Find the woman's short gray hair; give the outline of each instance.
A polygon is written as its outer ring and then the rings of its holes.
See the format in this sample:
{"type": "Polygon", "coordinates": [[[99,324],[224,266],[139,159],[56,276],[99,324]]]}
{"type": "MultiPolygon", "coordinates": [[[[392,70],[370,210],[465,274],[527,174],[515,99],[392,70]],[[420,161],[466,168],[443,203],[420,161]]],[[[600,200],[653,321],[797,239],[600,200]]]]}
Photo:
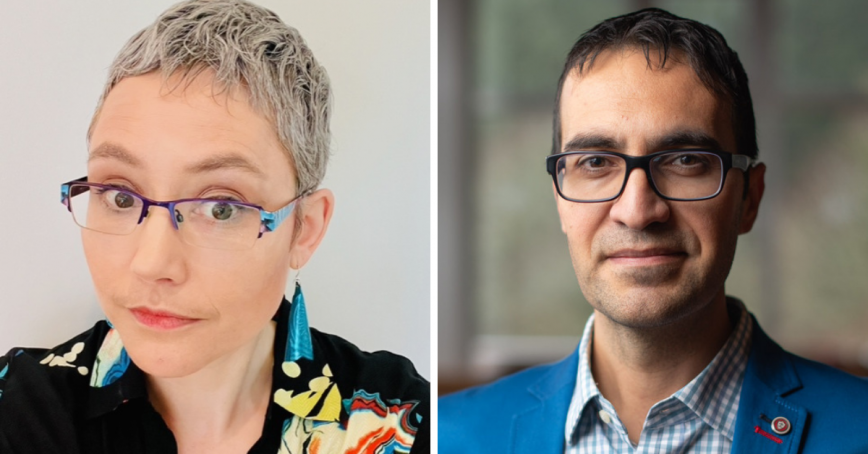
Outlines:
{"type": "Polygon", "coordinates": [[[323,180],[329,153],[330,131],[329,124],[331,95],[327,72],[318,63],[297,30],[283,23],[275,13],[243,0],[188,0],[175,5],[159,16],[156,21],[132,37],[121,50],[110,68],[109,78],[88,132],[89,138],[106,96],[123,78],[145,74],[160,69],[165,79],[179,72],[185,79],[194,78],[204,70],[214,70],[216,83],[224,89],[242,87],[248,91],[253,107],[275,124],[279,138],[295,168],[297,193],[315,189],[323,180]]]}

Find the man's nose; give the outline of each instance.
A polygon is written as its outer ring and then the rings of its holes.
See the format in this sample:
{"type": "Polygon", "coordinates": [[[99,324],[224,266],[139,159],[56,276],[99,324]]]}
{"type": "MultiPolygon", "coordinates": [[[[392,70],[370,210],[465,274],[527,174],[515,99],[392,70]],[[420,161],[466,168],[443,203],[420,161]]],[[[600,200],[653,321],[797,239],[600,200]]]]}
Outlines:
{"type": "Polygon", "coordinates": [[[131,265],[131,271],[146,281],[170,280],[176,282],[182,281],[186,276],[186,270],[183,258],[183,250],[185,245],[181,238],[180,231],[175,229],[172,219],[176,214],[161,207],[151,206],[146,216],[138,227],[138,232],[134,239],[137,243],[134,256],[131,265]]]}
{"type": "Polygon", "coordinates": [[[667,201],[658,196],[650,184],[649,179],[644,170],[636,167],[631,173],[621,194],[614,202],[610,211],[610,217],[614,220],[633,230],[643,230],[653,223],[664,223],[669,219],[670,209],[667,201]]]}

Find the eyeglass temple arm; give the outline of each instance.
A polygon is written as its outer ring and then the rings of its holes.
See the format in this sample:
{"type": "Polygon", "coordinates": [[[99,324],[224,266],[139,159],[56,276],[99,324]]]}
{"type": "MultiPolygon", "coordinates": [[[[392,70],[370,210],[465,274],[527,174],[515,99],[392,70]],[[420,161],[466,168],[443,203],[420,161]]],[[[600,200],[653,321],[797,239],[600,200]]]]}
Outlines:
{"type": "Polygon", "coordinates": [[[554,176],[555,172],[556,159],[553,158],[554,155],[550,155],[546,157],[546,173],[550,175],[554,176]]]}
{"type": "Polygon", "coordinates": [[[744,186],[742,195],[743,199],[748,196],[750,185],[749,170],[761,162],[758,159],[744,155],[732,155],[732,167],[739,169],[745,172],[744,186]]]}
{"type": "Polygon", "coordinates": [[[269,212],[264,210],[260,211],[262,226],[259,233],[259,237],[261,237],[263,233],[276,230],[291,213],[295,206],[297,200],[294,201],[282,208],[274,212],[269,212]]]}
{"type": "Polygon", "coordinates": [[[86,186],[79,191],[74,193],[70,193],[72,185],[78,183],[82,183],[87,182],[88,178],[89,177],[85,176],[80,178],[70,181],[61,185],[61,203],[68,208],[67,209],[71,211],[71,207],[68,201],[70,197],[74,196],[86,191],[87,190],[86,186]]]}
{"type": "Polygon", "coordinates": [[[282,208],[273,212],[269,212],[263,209],[260,212],[261,222],[261,226],[259,234],[259,239],[266,232],[270,232],[276,230],[286,219],[293,211],[297,203],[303,198],[311,193],[310,189],[309,191],[305,191],[299,196],[282,208]]]}
{"type": "Polygon", "coordinates": [[[745,171],[759,164],[759,161],[755,158],[745,155],[732,155],[732,167],[745,171]]]}

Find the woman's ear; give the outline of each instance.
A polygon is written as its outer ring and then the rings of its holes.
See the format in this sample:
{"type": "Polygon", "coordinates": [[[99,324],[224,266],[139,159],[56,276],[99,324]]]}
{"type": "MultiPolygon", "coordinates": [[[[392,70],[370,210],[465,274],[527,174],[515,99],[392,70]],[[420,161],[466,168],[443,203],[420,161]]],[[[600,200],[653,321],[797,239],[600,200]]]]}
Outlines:
{"type": "Polygon", "coordinates": [[[300,202],[300,219],[296,219],[294,237],[290,249],[290,266],[294,269],[301,269],[308,261],[321,242],[327,230],[334,209],[334,195],[329,189],[321,189],[303,198],[300,202]]]}

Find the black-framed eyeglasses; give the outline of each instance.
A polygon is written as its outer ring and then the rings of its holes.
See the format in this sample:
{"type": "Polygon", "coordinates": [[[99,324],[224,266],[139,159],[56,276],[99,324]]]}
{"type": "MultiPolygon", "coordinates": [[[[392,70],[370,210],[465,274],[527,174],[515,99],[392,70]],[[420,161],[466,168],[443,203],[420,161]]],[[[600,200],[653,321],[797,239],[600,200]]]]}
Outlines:
{"type": "Polygon", "coordinates": [[[720,193],[729,170],[733,168],[745,171],[758,163],[755,158],[718,151],[701,149],[680,149],[662,151],[643,156],[632,156],[614,152],[594,151],[570,151],[546,156],[546,170],[552,177],[559,195],[567,200],[586,203],[601,202],[612,200],[620,196],[633,169],[640,168],[644,170],[649,183],[657,195],[664,199],[676,201],[693,201],[713,198],[720,193]]]}
{"type": "Polygon", "coordinates": [[[61,185],[61,202],[71,213],[76,224],[85,229],[112,235],[129,235],[147,217],[152,207],[163,207],[169,211],[172,225],[180,234],[182,240],[187,244],[212,249],[239,250],[250,248],[264,233],[276,230],[290,215],[298,203],[309,191],[304,192],[276,211],[270,212],[257,205],[233,200],[198,198],[181,199],[170,201],[155,201],[123,187],[87,182],[87,176],[61,185]]]}

